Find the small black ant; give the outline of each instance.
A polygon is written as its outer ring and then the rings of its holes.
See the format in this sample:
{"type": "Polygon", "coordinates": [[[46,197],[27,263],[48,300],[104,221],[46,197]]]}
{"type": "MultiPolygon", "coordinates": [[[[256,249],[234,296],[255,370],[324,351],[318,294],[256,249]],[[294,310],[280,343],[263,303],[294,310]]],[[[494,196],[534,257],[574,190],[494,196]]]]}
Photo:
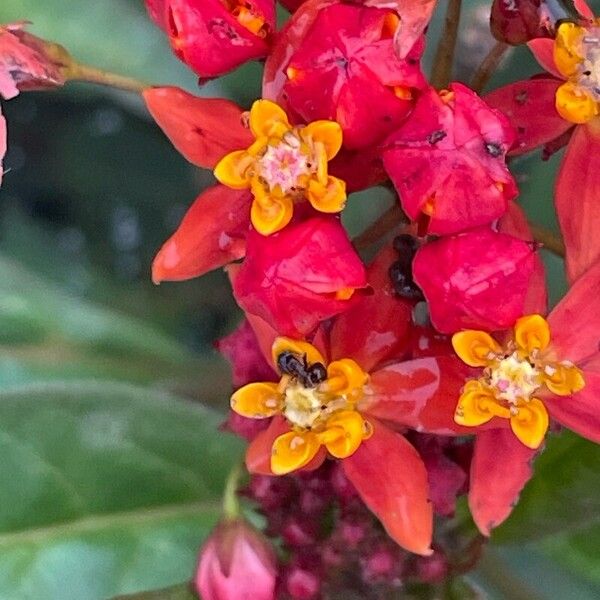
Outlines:
{"type": "Polygon", "coordinates": [[[327,372],[325,366],[319,362],[309,365],[305,353],[302,358],[290,351],[284,351],[277,357],[277,366],[281,373],[289,375],[295,378],[305,387],[313,388],[327,379],[327,372]]]}

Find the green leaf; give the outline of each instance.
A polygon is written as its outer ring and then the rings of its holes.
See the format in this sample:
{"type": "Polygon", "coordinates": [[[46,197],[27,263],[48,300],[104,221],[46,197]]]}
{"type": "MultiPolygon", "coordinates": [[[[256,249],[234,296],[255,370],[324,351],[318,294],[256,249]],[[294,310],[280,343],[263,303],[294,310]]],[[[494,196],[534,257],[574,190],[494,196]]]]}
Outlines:
{"type": "Polygon", "coordinates": [[[159,590],[148,591],[125,596],[120,596],[112,600],[197,600],[198,596],[191,590],[190,584],[182,584],[159,590]]]}
{"type": "Polygon", "coordinates": [[[494,532],[493,540],[499,542],[509,542],[538,539],[555,533],[574,530],[600,521],[600,478],[598,478],[598,465],[600,465],[600,446],[567,431],[559,435],[550,437],[545,450],[535,461],[534,476],[526,486],[513,513],[505,523],[494,532]]]}
{"type": "Polygon", "coordinates": [[[238,441],[216,430],[221,417],[205,408],[142,388],[103,382],[36,385],[0,394],[0,598],[23,600],[40,597],[50,600],[98,600],[120,594],[167,586],[188,579],[192,573],[199,545],[220,515],[220,498],[226,476],[241,452],[238,441]]]}

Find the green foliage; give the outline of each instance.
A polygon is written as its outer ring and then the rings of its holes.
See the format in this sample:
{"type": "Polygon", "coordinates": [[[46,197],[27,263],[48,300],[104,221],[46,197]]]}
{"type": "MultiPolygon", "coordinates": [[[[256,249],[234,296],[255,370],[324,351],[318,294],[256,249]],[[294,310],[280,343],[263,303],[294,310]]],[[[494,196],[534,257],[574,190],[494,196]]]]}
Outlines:
{"type": "Polygon", "coordinates": [[[60,600],[98,600],[122,593],[173,584],[191,576],[198,546],[218,518],[220,497],[226,475],[239,455],[240,446],[233,438],[216,430],[221,418],[205,408],[141,388],[101,382],[24,386],[15,391],[0,392],[0,544],[0,597],[21,600],[39,597],[60,600]]]}

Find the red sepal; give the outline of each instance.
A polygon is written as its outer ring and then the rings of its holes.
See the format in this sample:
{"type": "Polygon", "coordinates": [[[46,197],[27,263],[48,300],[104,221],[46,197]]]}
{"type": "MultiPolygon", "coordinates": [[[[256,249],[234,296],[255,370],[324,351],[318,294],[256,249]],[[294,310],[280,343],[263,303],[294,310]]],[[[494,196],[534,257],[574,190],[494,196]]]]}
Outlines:
{"type": "Polygon", "coordinates": [[[251,145],[253,138],[249,130],[242,125],[242,109],[231,101],[219,98],[203,98],[195,96],[179,88],[170,86],[150,88],[144,91],[143,96],[147,106],[154,119],[176,148],[188,161],[200,167],[212,169],[222,157],[234,150],[243,149],[251,145]]]}
{"type": "Polygon", "coordinates": [[[471,465],[469,499],[469,506],[474,520],[482,534],[489,536],[492,529],[501,524],[509,515],[516,504],[520,493],[532,474],[531,464],[537,452],[523,445],[510,429],[492,429],[485,431],[479,431],[476,437],[474,453],[471,465]]]}
{"type": "Polygon", "coordinates": [[[373,435],[362,443],[355,453],[342,461],[342,467],[345,474],[355,487],[362,500],[381,522],[390,537],[407,550],[422,555],[430,555],[432,551],[430,547],[433,527],[433,508],[428,496],[427,471],[418,453],[404,437],[372,419],[373,435]]]}
{"type": "Polygon", "coordinates": [[[249,226],[249,218],[251,197],[248,191],[234,191],[219,184],[204,191],[193,203],[176,231],[164,244],[153,261],[152,270],[152,279],[156,284],[166,280],[177,281],[193,278],[243,257],[245,253],[246,243],[245,239],[249,226]]]}

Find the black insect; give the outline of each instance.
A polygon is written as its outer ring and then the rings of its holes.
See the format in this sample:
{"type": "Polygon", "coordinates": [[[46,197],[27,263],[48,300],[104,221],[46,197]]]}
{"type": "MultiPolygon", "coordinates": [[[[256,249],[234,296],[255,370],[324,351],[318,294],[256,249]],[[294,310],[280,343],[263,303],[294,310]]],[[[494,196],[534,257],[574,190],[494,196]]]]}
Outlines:
{"type": "Polygon", "coordinates": [[[277,365],[279,370],[282,374],[286,374],[296,379],[305,387],[315,387],[327,378],[327,372],[325,366],[319,362],[309,365],[305,354],[301,357],[290,351],[284,351],[277,357],[277,365]]]}
{"type": "Polygon", "coordinates": [[[419,243],[417,239],[408,234],[401,234],[394,239],[393,244],[394,248],[398,254],[398,259],[391,264],[388,272],[395,292],[400,296],[412,300],[423,300],[423,293],[413,280],[412,265],[415,254],[419,247],[419,243]]]}

